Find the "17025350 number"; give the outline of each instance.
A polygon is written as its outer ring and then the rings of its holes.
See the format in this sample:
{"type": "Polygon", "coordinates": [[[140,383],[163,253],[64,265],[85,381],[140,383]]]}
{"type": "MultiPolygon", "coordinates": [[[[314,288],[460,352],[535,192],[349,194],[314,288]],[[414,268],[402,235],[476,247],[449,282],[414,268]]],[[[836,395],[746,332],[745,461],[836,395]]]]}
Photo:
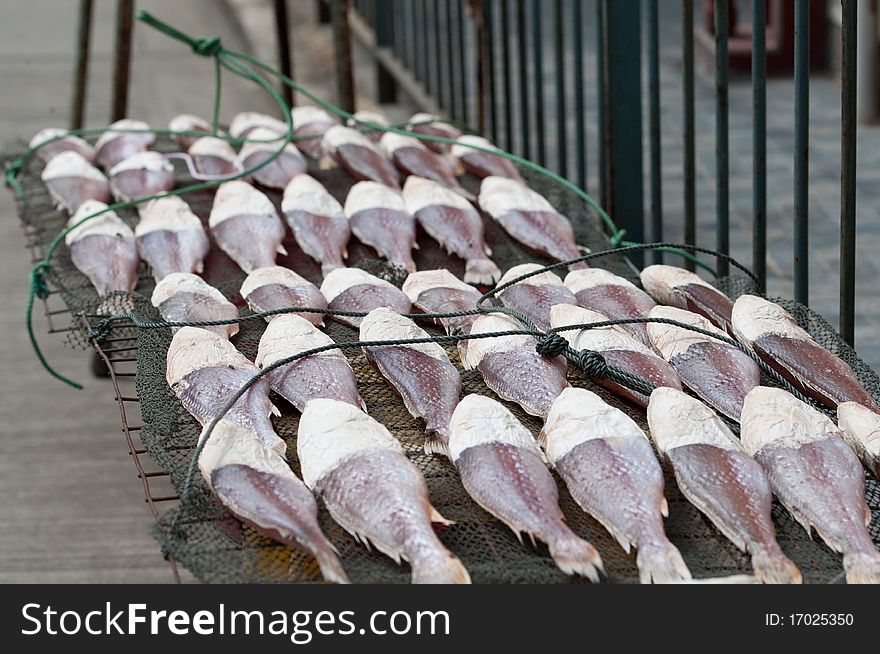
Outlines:
{"type": "Polygon", "coordinates": [[[853,614],[845,613],[792,613],[789,617],[789,624],[792,626],[849,626],[853,625],[854,619],[853,614]]]}

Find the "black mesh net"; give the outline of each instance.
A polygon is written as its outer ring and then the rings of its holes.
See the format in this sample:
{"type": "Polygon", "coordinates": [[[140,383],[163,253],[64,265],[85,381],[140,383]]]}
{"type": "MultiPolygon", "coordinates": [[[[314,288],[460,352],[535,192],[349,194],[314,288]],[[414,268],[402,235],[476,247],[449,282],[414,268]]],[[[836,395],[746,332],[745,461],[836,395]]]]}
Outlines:
{"type": "MultiPolygon", "coordinates": [[[[399,438],[412,461],[425,474],[433,506],[454,523],[443,531],[440,538],[464,563],[476,583],[558,583],[582,581],[559,573],[543,545],[524,544],[507,528],[476,505],[466,494],[453,467],[443,458],[423,454],[423,429],[406,411],[401,400],[368,363],[360,351],[346,350],[370,414],[399,438]]],[[[320,572],[311,556],[272,542],[230,516],[198,477],[183,501],[164,516],[154,532],[163,550],[205,582],[321,582],[320,572]]],[[[165,382],[166,354],[172,336],[169,328],[138,330],[137,384],[144,424],[140,438],[155,461],[169,473],[172,484],[181,491],[201,427],[185,410],[165,382]]],[[[751,573],[750,559],[715,529],[681,494],[667,469],[666,495],[671,509],[665,528],[696,578],[751,573]]],[[[72,266],[66,247],[60,246],[53,257],[48,279],[75,312],[93,313],[100,303],[109,312],[130,311],[142,320],[161,319],[148,300],[154,282],[144,269],[136,293],[99,300],[85,277],[72,266]]],[[[800,568],[806,582],[835,582],[843,580],[840,556],[810,536],[780,505],[774,506],[774,518],[781,547],[800,568]]],[[[320,508],[321,527],[340,552],[343,565],[353,582],[408,582],[409,569],[359,545],[320,508]]],[[[634,555],[625,553],[602,527],[578,508],[560,482],[560,504],[572,529],[595,545],[601,553],[609,582],[636,582],[638,578],[634,555]]],[[[610,247],[600,219],[573,194],[552,181],[526,171],[527,182],[572,220],[578,242],[596,251],[610,247]]],[[[39,245],[45,246],[64,225],[67,216],[53,208],[39,177],[40,165],[33,161],[20,176],[26,201],[20,212],[39,245]]],[[[818,342],[848,362],[868,389],[880,400],[880,379],[819,315],[792,301],[778,300],[818,342]]],[[[237,291],[246,275],[215,246],[206,262],[205,279],[224,293],[246,315],[249,311],[237,291]]],[[[485,219],[486,239],[501,270],[526,261],[548,263],[507,237],[494,222],[485,219]]],[[[446,267],[460,277],[464,273],[462,261],[447,256],[429,237],[420,233],[416,259],[419,269],[446,267]]],[[[275,396],[283,417],[273,419],[277,431],[287,442],[288,460],[299,473],[295,444],[299,413],[275,396]]],[[[569,367],[571,384],[588,388],[647,428],[643,411],[614,396],[569,367]]],[[[302,253],[289,234],[285,246],[290,253],[277,261],[315,282],[320,282],[320,268],[302,253]]],[[[402,276],[374,258],[372,251],[352,240],[349,261],[399,284],[402,276]]],[[[265,324],[262,320],[244,321],[232,343],[253,361],[265,324]]],[[[476,372],[462,369],[455,346],[445,349],[462,374],[464,392],[492,395],[476,372]]],[[[313,172],[341,201],[353,181],[339,170],[313,172]]],[[[880,543],[880,488],[875,478],[867,475],[867,499],[875,518],[871,526],[873,540],[880,543]]],[[[635,281],[634,268],[620,257],[608,257],[592,262],[635,281]]],[[[207,219],[213,193],[199,191],[184,198],[203,219],[207,219]]],[[[731,278],[719,281],[719,287],[733,297],[754,290],[746,278],[731,278]]],[[[356,331],[328,319],[326,331],[336,341],[357,339],[356,331]]],[[[537,436],[541,421],[508,404],[517,417],[537,436]]],[[[69,333],[72,345],[87,345],[87,329],[69,333]]],[[[137,218],[133,210],[124,210],[120,216],[133,225],[137,218]]],[[[111,334],[130,333],[133,327],[115,326],[111,334]]],[[[475,191],[479,181],[466,178],[465,185],[475,191]]],[[[174,150],[174,145],[165,141],[159,149],[174,150]]],[[[280,193],[267,193],[280,206],[280,193]]],[[[181,170],[180,186],[190,182],[181,170]]]]}

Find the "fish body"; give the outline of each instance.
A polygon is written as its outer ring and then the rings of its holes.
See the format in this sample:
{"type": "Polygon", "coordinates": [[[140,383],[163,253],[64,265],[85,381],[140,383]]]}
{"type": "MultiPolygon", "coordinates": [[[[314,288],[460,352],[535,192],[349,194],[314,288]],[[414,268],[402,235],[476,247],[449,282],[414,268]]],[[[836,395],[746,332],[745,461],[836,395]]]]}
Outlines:
{"type": "Polygon", "coordinates": [[[217,424],[199,456],[199,469],[206,482],[223,505],[237,518],[263,535],[279,543],[308,552],[316,558],[325,580],[336,583],[349,583],[335,548],[322,532],[317,519],[317,503],[305,484],[296,476],[282,457],[264,446],[252,433],[234,422],[224,419],[217,424]]]}
{"type": "Polygon", "coordinates": [[[326,131],[338,123],[335,118],[319,107],[305,105],[296,107],[291,110],[291,116],[294,134],[297,138],[297,146],[305,154],[319,163],[322,168],[327,167],[329,156],[322,139],[326,131]],[[303,139],[304,136],[313,136],[313,138],[303,139]]]}
{"type": "Polygon", "coordinates": [[[94,163],[95,157],[95,150],[88,142],[78,136],[70,135],[67,130],[59,128],[45,128],[32,137],[29,143],[29,148],[36,149],[36,153],[44,162],[48,162],[56,155],[66,151],[73,151],[80,155],[90,163],[94,163]]]}
{"type": "MultiPolygon", "coordinates": [[[[244,281],[239,293],[247,302],[250,308],[256,313],[285,308],[306,308],[327,309],[327,302],[316,286],[290,269],[280,266],[272,266],[253,270],[244,281]]],[[[303,312],[297,314],[313,324],[319,326],[324,324],[324,314],[303,312]]],[[[270,322],[284,314],[265,317],[266,321],[270,322]]]]}
{"type": "Polygon", "coordinates": [[[41,173],[41,177],[57,206],[65,209],[73,215],[85,201],[92,200],[107,204],[111,199],[109,182],[104,175],[77,152],[71,150],[58,153],[49,161],[41,173]]]}
{"type": "Polygon", "coordinates": [[[838,425],[843,432],[846,440],[876,477],[880,478],[880,414],[857,402],[843,402],[837,406],[838,425]]]}
{"type": "Polygon", "coordinates": [[[200,135],[190,135],[180,134],[176,136],[178,142],[181,148],[188,150],[197,139],[202,135],[206,135],[212,132],[212,125],[207,121],[201,117],[190,114],[181,114],[176,116],[169,122],[168,129],[174,132],[196,132],[200,135]]]}
{"type": "MultiPolygon", "coordinates": [[[[489,214],[511,237],[528,248],[558,261],[564,261],[582,256],[582,252],[575,242],[572,226],[567,218],[556,211],[546,199],[520,182],[504,177],[492,176],[485,178],[480,186],[479,203],[482,210],[489,214]]],[[[586,268],[586,264],[582,262],[569,266],[572,270],[586,268]]]]}
{"type": "MultiPolygon", "coordinates": [[[[168,274],[158,282],[151,296],[151,304],[157,308],[163,320],[167,322],[192,322],[222,320],[231,320],[239,317],[239,311],[221,292],[194,274],[182,272],[168,274]]],[[[208,326],[203,328],[228,339],[237,333],[239,328],[237,322],[224,325],[208,326]]],[[[171,328],[175,331],[180,328],[171,328]]]]}
{"type": "Polygon", "coordinates": [[[406,181],[402,194],[407,209],[427,233],[449,252],[465,260],[464,282],[486,285],[494,284],[500,276],[500,269],[489,257],[491,250],[485,243],[482,217],[462,195],[431,180],[411,175],[406,181]]]}
{"type": "Polygon", "coordinates": [[[205,136],[194,140],[188,149],[188,153],[192,159],[196,170],[201,174],[210,177],[224,177],[231,176],[243,170],[242,166],[235,151],[227,141],[213,136],[205,136]]]}
{"type": "MultiPolygon", "coordinates": [[[[458,370],[452,365],[443,347],[435,343],[415,343],[390,346],[372,346],[363,348],[366,358],[375,366],[390,385],[400,394],[409,413],[415,418],[425,421],[426,439],[424,445],[426,453],[448,454],[449,431],[452,414],[461,396],[462,384],[458,370]]],[[[413,321],[385,308],[378,308],[371,311],[361,322],[359,336],[361,341],[371,341],[428,338],[429,334],[417,326],[413,321]]]]}
{"type": "Polygon", "coordinates": [[[751,554],[755,576],[767,583],[801,583],[802,577],[795,565],[787,558],[778,545],[771,516],[772,504],[772,491],[763,469],[746,451],[724,422],[708,406],[677,389],[659,388],[652,393],[647,415],[652,439],[673,468],[679,488],[692,504],[705,514],[722,533],[741,550],[751,554]]]}
{"type": "Polygon", "coordinates": [[[445,157],[431,150],[416,138],[387,131],[382,137],[379,144],[389,159],[405,174],[431,180],[458,193],[464,197],[472,197],[470,193],[463,189],[456,178],[452,166],[445,157]]]}
{"type": "Polygon", "coordinates": [[[381,149],[365,135],[355,129],[335,124],[324,133],[322,145],[332,158],[356,180],[376,182],[394,189],[400,189],[400,175],[392,163],[385,156],[381,149]]]}
{"type": "Polygon", "coordinates": [[[271,200],[262,193],[243,181],[234,180],[223,183],[217,190],[209,219],[209,227],[219,247],[247,274],[257,269],[274,266],[277,253],[287,254],[281,243],[284,237],[284,227],[271,200]]]}
{"type": "Polygon", "coordinates": [[[238,138],[247,138],[255,129],[262,128],[270,129],[279,136],[283,136],[287,133],[288,129],[286,122],[279,119],[262,113],[248,111],[236,114],[233,118],[229,126],[229,132],[231,136],[238,138]]]}
{"type": "Polygon", "coordinates": [[[130,119],[122,119],[111,124],[107,130],[102,133],[95,143],[95,160],[103,167],[105,171],[109,171],[120,162],[139,152],[149,149],[155,142],[156,138],[149,125],[142,121],[130,119]]]}
{"type": "MultiPolygon", "coordinates": [[[[677,371],[683,383],[713,408],[735,421],[739,421],[744,399],[751,390],[760,384],[760,368],[750,356],[732,345],[699,333],[672,325],[660,323],[648,323],[648,333],[653,346],[677,371]]],[[[649,317],[675,320],[723,336],[723,332],[701,316],[682,309],[659,305],[649,312],[649,317]]]]}
{"type": "MultiPolygon", "coordinates": [[[[271,388],[300,411],[304,410],[306,403],[312,399],[327,398],[345,402],[365,410],[365,405],[358,393],[354,372],[345,356],[336,348],[299,358],[266,374],[271,388]]],[[[255,364],[262,369],[282,359],[316,348],[332,345],[334,341],[308,321],[297,315],[288,314],[276,316],[269,324],[261,337],[255,364]]]]}
{"type": "MultiPolygon", "coordinates": [[[[425,313],[443,314],[474,310],[481,296],[478,290],[460,280],[446,269],[412,272],[404,282],[402,289],[411,301],[412,306],[425,313]]],[[[473,323],[481,314],[469,314],[467,315],[434,319],[434,323],[440,324],[448,335],[468,334],[473,323]]],[[[459,340],[456,345],[462,361],[468,345],[468,340],[459,340]]]]}
{"type": "Polygon", "coordinates": [[[748,394],[743,408],[741,437],[744,447],[764,469],[773,491],[779,500],[808,531],[813,527],[831,549],[843,554],[843,563],[848,583],[880,583],[880,556],[866,528],[872,517],[865,500],[865,481],[864,472],[858,458],[844,441],[844,435],[830,419],[785,391],[777,388],[759,387],[748,394]]]}
{"type": "Polygon", "coordinates": [[[690,311],[699,314],[721,329],[729,332],[733,305],[733,301],[727,296],[694,273],[681,268],[667,265],[651,265],[642,270],[640,277],[643,287],[658,303],[690,311]]]}
{"type": "Polygon", "coordinates": [[[452,416],[448,455],[458,470],[465,490],[483,508],[510,528],[522,542],[522,533],[545,542],[556,565],[567,574],[579,574],[597,583],[602,567],[601,557],[593,546],[575,534],[565,523],[563,513],[559,507],[557,486],[531,433],[503,405],[487,397],[471,394],[463,399],[452,416]]]}
{"type": "MultiPolygon", "coordinates": [[[[517,403],[529,414],[545,418],[553,402],[561,392],[570,386],[566,379],[566,363],[563,357],[545,357],[537,353],[535,339],[528,335],[509,335],[505,336],[474,339],[469,342],[462,361],[466,369],[477,369],[488,387],[503,399],[517,403]]],[[[504,315],[495,313],[480,316],[471,326],[470,334],[472,335],[523,329],[522,325],[504,315]]]]}
{"type": "MultiPolygon", "coordinates": [[[[117,291],[132,292],[137,284],[140,259],[137,252],[134,233],[112,210],[104,213],[88,220],[65,235],[65,242],[70,251],[71,260],[78,270],[88,277],[98,294],[102,296],[117,291]]],[[[91,214],[107,209],[107,205],[97,200],[86,200],[68,222],[68,227],[72,227],[91,214]]]]}
{"type": "MultiPolygon", "coordinates": [[[[675,369],[651,349],[645,346],[630,333],[618,327],[602,327],[590,329],[568,330],[559,332],[576,351],[588,350],[601,353],[608,364],[645,380],[657,387],[668,387],[681,390],[681,381],[675,369]]],[[[595,323],[607,321],[607,317],[583,307],[567,304],[559,304],[552,307],[550,314],[550,324],[554,328],[570,325],[595,323]]],[[[649,398],[641,393],[619,384],[609,378],[601,378],[594,381],[615,393],[644,407],[648,406],[649,398]]]]}
{"type": "Polygon", "coordinates": [[[297,448],[304,481],[309,488],[321,497],[334,520],[361,542],[376,549],[397,562],[402,559],[411,563],[413,583],[470,583],[469,574],[460,561],[446,549],[433,531],[432,522],[449,524],[430,504],[425,480],[413,463],[406,457],[400,444],[383,425],[350,404],[327,399],[315,399],[307,403],[298,427],[297,448]]]}
{"type": "Polygon", "coordinates": [[[387,128],[390,124],[387,118],[379,112],[367,110],[362,110],[354,113],[353,116],[346,121],[347,126],[357,129],[363,133],[375,143],[378,143],[385,132],[377,129],[372,129],[363,123],[365,122],[372,123],[387,128]]]}
{"type": "Polygon", "coordinates": [[[203,269],[203,261],[209,251],[210,243],[201,221],[191,210],[188,204],[178,196],[169,196],[152,200],[140,212],[140,220],[135,229],[137,248],[141,258],[151,266],[154,278],[158,282],[171,273],[201,273],[203,269]]]}
{"type": "MultiPolygon", "coordinates": [[[[565,285],[576,297],[576,303],[583,307],[604,315],[611,319],[646,318],[656,304],[650,295],[622,277],[600,268],[590,268],[569,272],[564,281],[565,285]]],[[[651,342],[647,332],[647,325],[643,323],[621,324],[621,326],[631,333],[645,345],[651,348],[651,342]]]]}
{"type": "Polygon", "coordinates": [[[751,295],[743,295],[736,301],[732,314],[733,331],[737,338],[801,391],[826,406],[834,408],[841,402],[857,402],[879,413],[880,409],[873,397],[858,380],[850,366],[814,341],[807,331],[800,327],[789,313],[773,302],[751,295]]]}
{"type": "Polygon", "coordinates": [[[473,135],[465,135],[458,138],[456,144],[451,147],[451,155],[465,171],[480,178],[484,178],[492,176],[508,178],[523,183],[522,177],[513,162],[497,154],[475,149],[471,146],[502,152],[485,138],[473,135]]]}
{"type": "Polygon", "coordinates": [[[300,174],[292,178],[285,188],[281,208],[299,246],[306,254],[320,264],[324,276],[336,269],[344,267],[343,259],[347,257],[347,245],[351,233],[348,221],[340,204],[318,181],[306,174],[300,174]]]}
{"type": "Polygon", "coordinates": [[[307,169],[307,163],[304,157],[293,143],[284,144],[275,132],[267,128],[259,127],[249,132],[249,138],[256,140],[245,142],[237,156],[244,169],[251,169],[269,159],[281,148],[281,153],[250,175],[258,183],[272,189],[283,190],[294,176],[305,173],[307,169]]]}
{"type": "Polygon", "coordinates": [[[348,219],[352,233],[363,243],[375,249],[380,256],[410,272],[414,272],[417,268],[412,256],[412,251],[416,246],[416,226],[415,219],[408,211],[401,195],[398,191],[376,182],[366,181],[355,184],[350,190],[345,201],[344,212],[348,219]]]}
{"type": "Polygon", "coordinates": [[[116,199],[120,201],[126,201],[161,194],[173,189],[175,184],[174,166],[162,154],[151,151],[142,151],[134,154],[116,165],[110,170],[109,179],[111,191],[116,199]]]}
{"type": "MultiPolygon", "coordinates": [[[[182,327],[175,334],[168,349],[166,377],[168,383],[186,410],[204,426],[218,415],[226,402],[259,370],[224,337],[204,329],[193,327],[182,327]]],[[[247,390],[224,417],[253,433],[264,446],[282,454],[286,451],[286,444],[275,432],[269,416],[277,411],[269,399],[269,381],[262,377],[247,390]]]]}
{"type": "Polygon", "coordinates": [[[670,542],[664,531],[663,518],[669,513],[664,493],[663,473],[646,435],[631,418],[586,389],[570,388],[562,393],[552,405],[541,435],[547,457],[562,478],[578,505],[602,524],[628,553],[633,546],[637,549],[636,561],[642,583],[668,583],[691,579],[691,575],[677,548],[670,542]]]}
{"type": "MultiPolygon", "coordinates": [[[[442,122],[432,122],[441,120],[439,116],[428,113],[416,113],[409,119],[407,129],[413,133],[455,140],[461,137],[461,131],[452,125],[442,122]]],[[[435,152],[442,154],[447,154],[450,150],[450,144],[431,141],[424,141],[425,145],[435,152]]]]}
{"type": "MultiPolygon", "coordinates": [[[[504,306],[518,311],[534,322],[537,327],[544,331],[550,328],[550,313],[553,306],[559,304],[576,304],[576,298],[564,285],[559,277],[550,270],[532,276],[504,289],[498,296],[504,306]]],[[[520,264],[509,269],[499,281],[497,286],[501,286],[523,275],[533,273],[543,268],[537,264],[520,264]]]]}
{"type": "MultiPolygon", "coordinates": [[[[340,268],[331,272],[325,277],[320,289],[326,300],[330,310],[366,313],[381,307],[388,308],[399,314],[405,314],[411,312],[411,305],[408,297],[398,288],[386,281],[357,268],[340,268]]],[[[359,328],[364,317],[332,315],[333,319],[354,328],[359,328]]]]}

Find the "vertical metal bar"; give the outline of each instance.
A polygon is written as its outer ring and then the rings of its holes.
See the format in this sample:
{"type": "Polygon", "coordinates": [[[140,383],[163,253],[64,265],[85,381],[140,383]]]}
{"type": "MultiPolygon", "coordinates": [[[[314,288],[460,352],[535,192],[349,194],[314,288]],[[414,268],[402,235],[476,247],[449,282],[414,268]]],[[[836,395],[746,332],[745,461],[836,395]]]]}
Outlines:
{"type": "Polygon", "coordinates": [[[502,74],[503,90],[502,96],[504,120],[504,149],[513,152],[513,106],[511,90],[510,42],[510,23],[509,8],[510,0],[500,0],[501,7],[499,19],[500,23],[499,29],[501,40],[502,74]]]}
{"type": "Polygon", "coordinates": [[[517,37],[519,49],[519,57],[518,55],[520,121],[521,133],[521,148],[522,156],[528,159],[531,155],[530,112],[530,102],[531,90],[528,79],[528,64],[527,59],[528,51],[527,44],[528,36],[527,31],[526,0],[517,0],[517,37]]]}
{"type": "Polygon", "coordinates": [[[855,282],[856,226],[857,107],[858,39],[858,9],[856,0],[842,0],[841,110],[841,205],[840,228],[840,251],[839,330],[842,337],[849,345],[854,345],[855,319],[855,282]]]}
{"type": "Polygon", "coordinates": [[[414,29],[414,41],[413,45],[414,51],[413,68],[417,79],[427,86],[427,59],[425,51],[424,17],[425,11],[424,0],[414,0],[414,9],[413,13],[414,29]]]}
{"type": "MultiPolygon", "coordinates": [[[[289,36],[289,25],[286,0],[275,0],[274,4],[276,31],[276,35],[278,46],[278,56],[279,70],[286,76],[292,78],[292,60],[289,36]]],[[[281,90],[285,101],[289,107],[293,107],[293,92],[291,87],[281,82],[281,90]]]]}
{"type": "Polygon", "coordinates": [[[418,77],[418,68],[417,64],[418,58],[417,53],[418,31],[417,33],[418,18],[416,11],[417,0],[406,0],[409,23],[409,28],[407,29],[408,39],[408,66],[413,75],[418,77]]]}
{"type": "Polygon", "coordinates": [[[573,13],[572,20],[573,26],[574,88],[575,118],[575,154],[576,174],[575,181],[582,189],[586,189],[587,181],[587,150],[585,125],[586,119],[586,110],[584,89],[585,85],[583,65],[583,0],[574,0],[572,7],[573,13]]]}
{"type": "Polygon", "coordinates": [[[486,81],[488,117],[491,125],[490,130],[491,140],[497,144],[499,133],[497,109],[497,97],[495,67],[495,17],[494,0],[484,0],[484,8],[485,36],[487,52],[486,69],[486,81]]]}
{"type": "Polygon", "coordinates": [[[113,82],[111,108],[111,122],[125,118],[127,113],[130,65],[132,43],[134,0],[117,0],[116,15],[116,27],[113,72],[112,78],[113,82]]]}
{"type": "Polygon", "coordinates": [[[486,100],[488,80],[487,75],[490,54],[487,41],[486,30],[486,15],[485,0],[472,0],[470,7],[472,7],[475,26],[475,46],[477,58],[477,82],[476,93],[477,127],[482,134],[487,134],[487,121],[486,100]]]}
{"type": "Polygon", "coordinates": [[[809,302],[809,219],[808,215],[809,137],[809,0],[795,0],[794,76],[795,80],[794,212],[794,299],[806,306],[809,302]]]}
{"type": "Polygon", "coordinates": [[[86,89],[87,88],[92,12],[93,0],[80,0],[78,20],[76,58],[74,80],[71,99],[69,129],[79,129],[83,127],[85,115],[86,89]]]}
{"type": "MultiPolygon", "coordinates": [[[[696,244],[695,164],[695,120],[694,97],[694,23],[693,19],[694,9],[693,0],[683,0],[683,62],[684,168],[684,244],[696,244]]],[[[695,265],[691,260],[685,259],[685,267],[690,270],[695,270],[695,265]]]]}
{"type": "MultiPolygon", "coordinates": [[[[376,44],[379,48],[388,49],[393,45],[393,23],[390,8],[386,2],[374,2],[376,44]]],[[[376,70],[377,94],[379,103],[395,103],[397,94],[397,87],[394,79],[383,65],[377,60],[375,64],[376,70]]]]}
{"type": "Polygon", "coordinates": [[[544,115],[544,89],[543,58],[543,44],[542,15],[540,0],[532,0],[533,54],[534,85],[536,112],[536,120],[535,133],[536,137],[535,160],[542,165],[546,165],[546,123],[544,115]]]}
{"type": "Polygon", "coordinates": [[[331,0],[317,0],[317,19],[319,24],[328,24],[332,20],[330,4],[331,0]]]}
{"type": "Polygon", "coordinates": [[[355,100],[352,68],[351,39],[349,21],[349,0],[332,0],[332,14],[335,48],[338,104],[346,111],[355,112],[355,100]]]}
{"type": "Polygon", "coordinates": [[[558,168],[557,172],[563,177],[567,177],[567,131],[566,92],[565,83],[566,79],[564,39],[564,6],[562,0],[556,0],[554,15],[555,39],[555,56],[556,108],[558,168]]]}
{"type": "Polygon", "coordinates": [[[448,98],[443,80],[444,62],[448,62],[448,58],[443,58],[443,52],[441,34],[441,0],[433,0],[434,9],[433,20],[434,64],[434,69],[436,89],[435,93],[439,105],[444,108],[448,109],[448,98]]]}
{"type": "MultiPolygon", "coordinates": [[[[662,174],[660,108],[659,26],[659,13],[658,8],[659,0],[649,0],[647,7],[648,11],[648,38],[647,43],[648,57],[650,159],[651,189],[651,221],[652,225],[651,236],[654,242],[663,242],[662,174]]],[[[654,263],[663,263],[663,252],[654,251],[653,256],[654,263]]]]}
{"type": "Polygon", "coordinates": [[[470,125],[469,87],[468,80],[470,70],[468,66],[466,55],[469,50],[466,29],[469,24],[466,13],[465,0],[454,0],[457,7],[458,33],[458,39],[457,43],[460,53],[458,76],[459,91],[461,98],[461,111],[460,120],[470,125]]]}
{"type": "Polygon", "coordinates": [[[597,161],[599,185],[599,195],[601,206],[606,207],[608,203],[608,194],[606,168],[607,152],[608,145],[606,138],[605,122],[607,91],[605,57],[606,26],[605,21],[605,0],[596,0],[597,14],[596,18],[597,32],[597,49],[596,53],[597,69],[597,87],[599,95],[597,105],[598,143],[597,161]]]}
{"type": "Polygon", "coordinates": [[[767,172],[766,155],[766,2],[752,2],[752,71],[753,93],[753,247],[752,270],[758,278],[761,292],[766,291],[767,208],[766,204],[767,200],[766,179],[767,172]]]}
{"type": "Polygon", "coordinates": [[[457,95],[456,74],[459,69],[459,64],[462,54],[460,50],[456,52],[455,43],[455,35],[453,5],[455,0],[444,0],[445,12],[446,46],[447,53],[446,62],[447,77],[448,83],[446,87],[447,92],[449,114],[455,119],[459,119],[460,115],[458,104],[459,99],[457,95]]]}
{"type": "MultiPolygon", "coordinates": [[[[716,0],[714,5],[715,21],[715,74],[716,96],[716,210],[717,214],[716,237],[716,248],[720,253],[728,254],[730,245],[729,210],[729,196],[728,85],[728,0],[716,0]]],[[[716,263],[716,275],[723,278],[729,274],[729,261],[719,258],[716,263]]]]}

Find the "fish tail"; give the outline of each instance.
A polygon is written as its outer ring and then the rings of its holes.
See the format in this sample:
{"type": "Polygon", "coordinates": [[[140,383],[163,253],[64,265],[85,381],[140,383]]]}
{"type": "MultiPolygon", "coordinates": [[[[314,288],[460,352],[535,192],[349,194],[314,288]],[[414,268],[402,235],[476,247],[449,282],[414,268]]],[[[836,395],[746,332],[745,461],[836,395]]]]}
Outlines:
{"type": "Polygon", "coordinates": [[[755,576],[766,584],[802,584],[802,573],[783,552],[777,548],[771,549],[755,548],[752,553],[752,563],[755,576]]]}
{"type": "Polygon", "coordinates": [[[329,542],[324,546],[317,548],[314,553],[324,579],[329,582],[339,584],[349,584],[350,582],[340,561],[337,552],[329,542]]]}
{"type": "Polygon", "coordinates": [[[412,562],[412,584],[471,584],[471,579],[467,570],[460,560],[447,550],[443,549],[440,557],[435,556],[422,561],[412,562]]]}
{"type": "Polygon", "coordinates": [[[427,455],[439,455],[450,458],[448,447],[448,436],[440,434],[436,432],[427,432],[424,444],[424,450],[427,455]]]}
{"type": "Polygon", "coordinates": [[[644,584],[650,583],[663,584],[691,580],[691,574],[678,549],[668,539],[658,543],[654,543],[639,547],[636,561],[640,576],[640,582],[644,584]]]}
{"type": "Polygon", "coordinates": [[[486,258],[480,259],[470,259],[466,260],[464,279],[466,283],[489,286],[494,285],[501,276],[501,272],[498,266],[490,259],[486,258]]]}
{"type": "Polygon", "coordinates": [[[548,543],[551,556],[560,570],[566,574],[577,574],[587,578],[594,583],[598,583],[600,579],[600,573],[605,571],[598,551],[588,542],[578,537],[573,533],[548,543]]]}
{"type": "Polygon", "coordinates": [[[843,558],[843,563],[846,574],[846,579],[848,584],[880,584],[880,552],[875,551],[873,552],[861,552],[845,554],[843,558]]]}

